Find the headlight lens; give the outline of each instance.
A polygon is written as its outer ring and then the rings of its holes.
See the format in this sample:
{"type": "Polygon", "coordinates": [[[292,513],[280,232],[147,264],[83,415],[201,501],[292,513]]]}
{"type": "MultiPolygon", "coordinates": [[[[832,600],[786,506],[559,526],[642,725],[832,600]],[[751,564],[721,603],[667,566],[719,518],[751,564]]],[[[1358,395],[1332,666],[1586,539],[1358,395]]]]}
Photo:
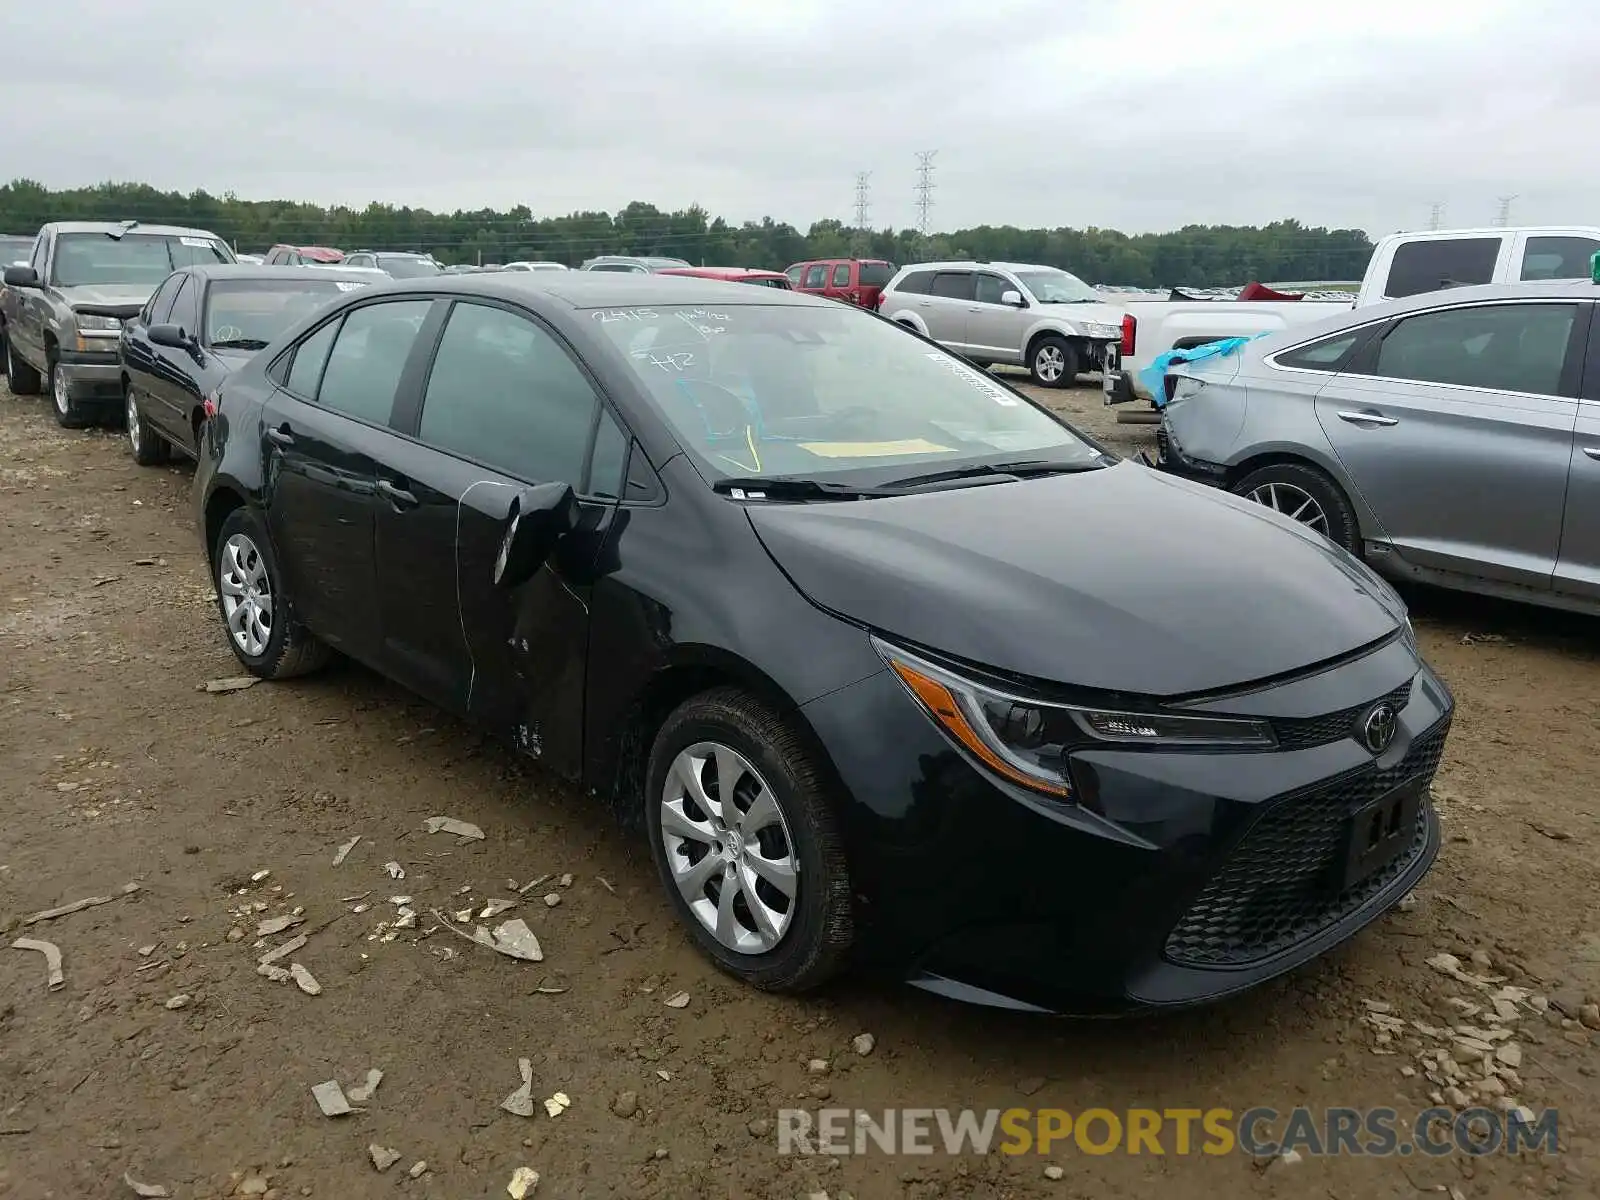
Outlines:
{"type": "Polygon", "coordinates": [[[116,318],[101,315],[77,313],[75,319],[78,329],[83,332],[119,332],[122,327],[122,322],[116,318]]]}
{"type": "Polygon", "coordinates": [[[1094,338],[1121,339],[1121,326],[1104,323],[1092,322],[1086,322],[1084,326],[1087,336],[1094,338]]]}
{"type": "Polygon", "coordinates": [[[991,771],[1012,783],[1061,799],[1073,798],[1066,762],[1071,751],[1098,743],[1169,748],[1267,749],[1277,744],[1272,730],[1265,721],[1204,715],[1122,711],[1063,705],[1010,694],[980,684],[874,637],[873,645],[911,695],[944,733],[991,771]]]}

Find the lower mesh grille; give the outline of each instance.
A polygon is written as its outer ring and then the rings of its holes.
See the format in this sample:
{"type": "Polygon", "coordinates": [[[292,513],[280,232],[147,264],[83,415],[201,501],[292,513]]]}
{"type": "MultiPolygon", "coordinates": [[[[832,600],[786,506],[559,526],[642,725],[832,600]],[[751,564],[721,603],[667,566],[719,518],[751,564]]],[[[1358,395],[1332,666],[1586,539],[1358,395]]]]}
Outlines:
{"type": "Polygon", "coordinates": [[[1449,726],[1448,718],[1417,739],[1401,762],[1390,768],[1365,767],[1299,796],[1279,801],[1256,819],[1171,932],[1165,945],[1166,958],[1177,964],[1200,967],[1237,967],[1268,958],[1326,929],[1388,886],[1425,852],[1429,804],[1420,804],[1410,843],[1394,860],[1349,888],[1338,887],[1346,851],[1346,821],[1354,811],[1408,781],[1430,782],[1437,768],[1449,726]]]}

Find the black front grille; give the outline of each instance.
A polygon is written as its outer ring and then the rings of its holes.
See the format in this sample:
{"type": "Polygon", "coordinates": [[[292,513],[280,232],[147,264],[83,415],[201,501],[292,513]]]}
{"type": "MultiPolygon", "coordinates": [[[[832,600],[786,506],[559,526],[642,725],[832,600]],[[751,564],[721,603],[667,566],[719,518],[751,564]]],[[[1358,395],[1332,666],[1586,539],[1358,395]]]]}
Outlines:
{"type": "Polygon", "coordinates": [[[1282,749],[1297,750],[1330,743],[1355,735],[1357,719],[1374,704],[1385,700],[1399,712],[1409,702],[1413,683],[1409,681],[1383,696],[1368,702],[1313,718],[1273,719],[1271,723],[1282,749]]]}
{"type": "Polygon", "coordinates": [[[1168,936],[1164,953],[1173,963],[1198,967],[1238,967],[1269,958],[1330,926],[1388,886],[1425,852],[1430,808],[1424,796],[1409,846],[1378,871],[1346,889],[1339,886],[1346,853],[1347,821],[1354,811],[1412,779],[1428,785],[1437,769],[1449,725],[1448,718],[1417,739],[1400,763],[1388,768],[1365,767],[1295,797],[1276,802],[1256,819],[1168,936]]]}
{"type": "Polygon", "coordinates": [[[1164,426],[1158,428],[1156,434],[1158,461],[1165,463],[1171,461],[1171,452],[1169,434],[1164,426]]]}

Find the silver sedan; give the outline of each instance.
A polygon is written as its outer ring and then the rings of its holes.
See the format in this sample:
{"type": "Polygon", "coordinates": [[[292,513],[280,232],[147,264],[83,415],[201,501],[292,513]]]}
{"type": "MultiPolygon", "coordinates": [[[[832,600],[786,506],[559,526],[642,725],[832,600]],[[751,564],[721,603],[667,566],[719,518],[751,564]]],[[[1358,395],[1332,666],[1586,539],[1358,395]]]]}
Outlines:
{"type": "Polygon", "coordinates": [[[1451,289],[1378,305],[1258,339],[1235,353],[1169,369],[1156,466],[1229,489],[1317,529],[1388,576],[1600,614],[1600,304],[1600,288],[1591,283],[1558,282],[1451,289]]]}

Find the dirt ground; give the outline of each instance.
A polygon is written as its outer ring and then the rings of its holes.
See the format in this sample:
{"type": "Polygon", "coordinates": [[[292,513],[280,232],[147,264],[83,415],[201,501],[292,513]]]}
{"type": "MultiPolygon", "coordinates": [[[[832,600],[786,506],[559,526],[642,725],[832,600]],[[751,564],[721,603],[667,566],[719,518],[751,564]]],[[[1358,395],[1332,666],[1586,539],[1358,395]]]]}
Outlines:
{"type": "MultiPolygon", "coordinates": [[[[1458,696],[1459,712],[1437,785],[1447,844],[1410,910],[1393,912],[1343,950],[1233,1003],[1165,1018],[1079,1024],[964,1008],[889,984],[848,981],[816,999],[756,995],[714,972],[676,928],[644,847],[580,797],[398,688],[348,665],[307,680],[210,695],[196,686],[238,673],[221,633],[187,506],[191,469],[135,467],[119,431],[63,432],[43,402],[0,391],[0,931],[0,1195],[94,1199],[136,1195],[123,1174],[183,1197],[499,1197],[520,1165],[541,1173],[537,1196],[910,1198],[1271,1196],[1305,1200],[1598,1194],[1596,1060],[1580,1007],[1600,994],[1598,623],[1428,592],[1411,595],[1422,644],[1458,696]],[[1418,1061],[1463,1023],[1521,1054],[1488,1084],[1471,1048],[1453,1047],[1464,1096],[1560,1108],[1561,1155],[1336,1158],[1260,1164],[1245,1156],[1086,1155],[1069,1144],[1039,1155],[779,1157],[772,1123],[779,1107],[1277,1107],[1341,1105],[1423,1110],[1457,1068],[1418,1061]],[[544,944],[543,963],[514,962],[439,928],[431,909],[449,915],[542,877],[517,908],[544,944]],[[321,983],[316,997],[257,974],[257,921],[300,912],[308,942],[294,957],[321,983]],[[371,1067],[385,1072],[374,1096],[351,1116],[321,1116],[310,1089],[325,1079],[356,1086],[371,1067]],[[19,935],[53,940],[64,954],[65,987],[48,990],[43,955],[3,948],[19,935]],[[21,928],[24,915],[133,883],[137,893],[21,928]],[[435,814],[478,823],[488,836],[465,846],[422,827],[435,814]],[[520,1082],[518,1058],[531,1059],[535,1116],[498,1108],[520,1082]],[[396,896],[411,896],[419,927],[395,929],[396,896]],[[1426,963],[1443,951],[1461,959],[1460,979],[1426,963]],[[399,1152],[386,1172],[372,1165],[370,1143],[399,1152]],[[552,1118],[540,1102],[560,1091],[571,1107],[552,1118]],[[337,868],[335,849],[359,833],[361,840],[337,868]],[[868,1056],[851,1049],[862,1032],[876,1039],[868,1056]]],[[[1126,453],[1149,441],[1149,426],[1117,426],[1086,387],[1049,398],[1126,453]]]]}

